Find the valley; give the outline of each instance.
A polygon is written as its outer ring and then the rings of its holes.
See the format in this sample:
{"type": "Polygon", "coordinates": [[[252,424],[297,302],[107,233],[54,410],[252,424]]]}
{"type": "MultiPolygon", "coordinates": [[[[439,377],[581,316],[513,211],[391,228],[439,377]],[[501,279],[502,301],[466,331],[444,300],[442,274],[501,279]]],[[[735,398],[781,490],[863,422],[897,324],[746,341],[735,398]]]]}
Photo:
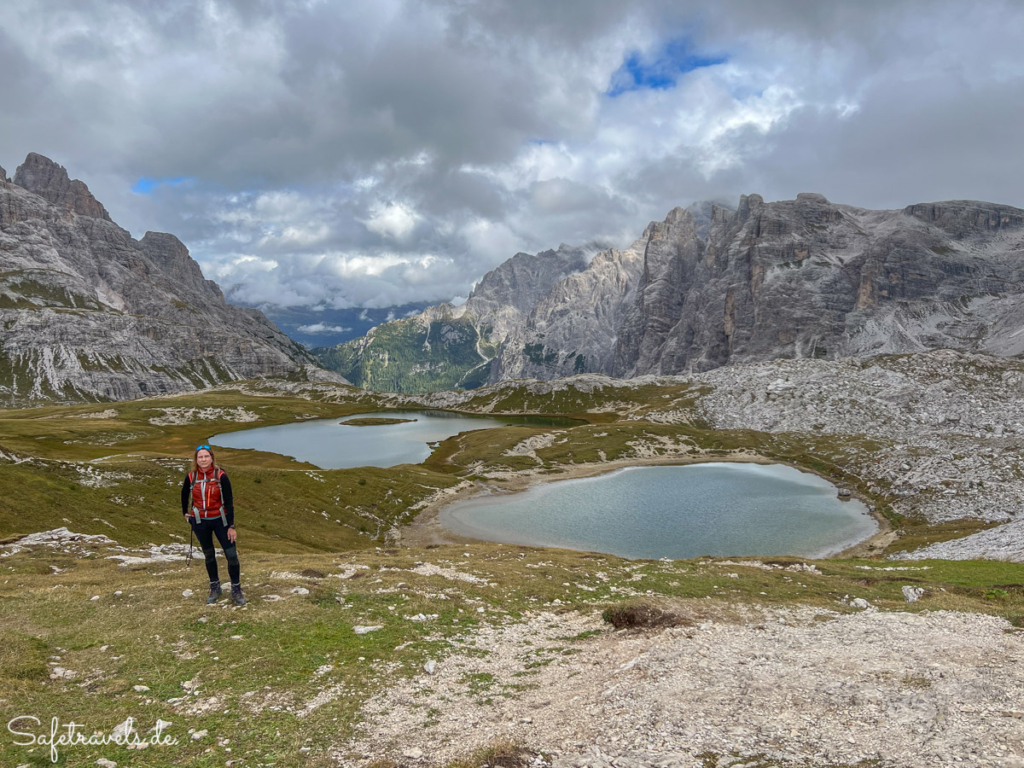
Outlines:
{"type": "MultiPolygon", "coordinates": [[[[3,254],[0,446],[0,702],[13,718],[60,714],[97,730],[167,730],[176,744],[139,746],[153,765],[519,767],[809,768],[964,763],[1015,768],[1024,743],[1019,701],[1024,569],[1024,366],[1017,354],[1017,209],[958,201],[891,212],[865,212],[809,195],[775,204],[744,197],[737,208],[677,209],[626,250],[586,248],[517,255],[486,276],[463,307],[437,306],[318,355],[345,373],[329,372],[258,313],[229,306],[175,237],[152,232],[138,242],[117,227],[85,187],[42,156],[31,156],[13,182],[0,180],[3,254]],[[864,503],[879,522],[879,533],[828,560],[777,556],[630,560],[599,553],[468,540],[438,525],[438,512],[453,501],[632,467],[708,463],[782,464],[816,474],[864,503]],[[502,418],[507,424],[433,439],[415,463],[326,469],[265,449],[216,447],[234,488],[247,607],[202,606],[202,565],[188,563],[189,529],[180,516],[178,490],[195,446],[243,430],[326,420],[352,442],[374,429],[399,430],[411,409],[502,418]],[[880,252],[867,223],[901,246],[880,252]],[[749,707],[751,697],[771,704],[771,719],[749,707]]],[[[68,764],[133,761],[133,749],[68,747],[68,764]]],[[[49,760],[47,749],[0,746],[0,763],[22,766],[49,760]]]]}
{"type": "MultiPolygon", "coordinates": [[[[497,757],[559,768],[614,760],[622,766],[855,766],[884,755],[907,765],[976,754],[996,765],[1024,739],[1014,715],[1024,604],[1021,546],[1014,509],[1020,491],[1020,405],[1004,385],[1022,372],[1020,363],[947,351],[860,361],[804,361],[730,368],[694,376],[617,380],[591,375],[418,396],[370,392],[335,383],[256,379],[169,398],[7,410],[0,415],[0,561],[4,708],[13,715],[64,711],[95,729],[108,730],[132,716],[144,732],[162,720],[179,745],[146,749],[155,764],[368,765],[490,765],[497,757]],[[633,465],[711,460],[783,462],[818,473],[871,503],[889,530],[842,559],[756,558],[632,561],[599,554],[458,540],[430,523],[438,507],[489,484],[502,489],[633,465]],[[217,455],[234,482],[243,576],[251,604],[244,609],[200,605],[205,573],[184,563],[188,540],[177,492],[192,446],[217,432],[413,407],[444,408],[471,413],[537,413],[578,418],[577,427],[512,426],[462,433],[439,443],[423,464],[325,471],[269,452],[223,449],[217,455]],[[770,726],[744,704],[770,680],[777,711],[770,726]],[[984,654],[1002,678],[981,700],[976,654],[984,654]],[[938,739],[925,727],[936,710],[957,726],[938,739]],[[697,680],[703,692],[682,704],[668,692],[697,680]],[[799,647],[832,660],[808,669],[799,647]],[[876,736],[850,746],[849,728],[876,736]],[[956,547],[955,559],[933,559],[942,547],[956,547]],[[851,691],[841,703],[827,691],[851,691]]],[[[118,762],[132,759],[131,749],[95,752],[118,762]]],[[[7,746],[3,762],[24,761],[25,749],[7,746]]]]}

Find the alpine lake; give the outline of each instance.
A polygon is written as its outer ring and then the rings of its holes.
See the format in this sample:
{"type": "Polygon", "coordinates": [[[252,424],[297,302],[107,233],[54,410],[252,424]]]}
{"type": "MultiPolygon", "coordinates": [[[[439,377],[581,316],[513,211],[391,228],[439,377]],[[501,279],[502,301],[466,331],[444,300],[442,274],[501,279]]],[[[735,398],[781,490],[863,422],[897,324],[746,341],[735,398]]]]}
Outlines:
{"type": "MultiPolygon", "coordinates": [[[[815,475],[780,464],[712,463],[628,467],[594,477],[540,483],[516,494],[494,489],[444,507],[439,514],[440,525],[458,535],[489,541],[600,552],[631,558],[691,558],[701,556],[783,556],[822,557],[839,552],[875,534],[879,527],[865,505],[856,499],[840,500],[836,486],[815,475]]],[[[214,435],[209,441],[214,446],[265,451],[286,455],[325,469],[414,464],[424,461],[438,442],[461,432],[515,425],[564,427],[576,424],[574,420],[531,416],[481,417],[434,410],[367,412],[343,419],[321,419],[214,435]]]]}

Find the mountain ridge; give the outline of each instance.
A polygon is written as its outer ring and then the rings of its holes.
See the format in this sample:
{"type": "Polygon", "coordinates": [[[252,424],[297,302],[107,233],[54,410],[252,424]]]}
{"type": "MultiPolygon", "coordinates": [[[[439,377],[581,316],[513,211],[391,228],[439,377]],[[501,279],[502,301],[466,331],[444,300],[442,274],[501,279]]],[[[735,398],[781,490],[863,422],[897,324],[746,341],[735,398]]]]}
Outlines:
{"type": "MultiPolygon", "coordinates": [[[[587,372],[623,377],[703,371],[734,363],[805,357],[866,356],[946,348],[1008,356],[1024,354],[1024,259],[1024,210],[970,199],[917,203],[893,210],[873,210],[832,203],[820,193],[800,193],[794,199],[767,203],[759,194],[741,196],[735,209],[709,202],[671,210],[662,222],[652,222],[627,250],[602,250],[585,266],[549,284],[541,297],[517,295],[506,285],[505,302],[492,300],[483,316],[494,317],[513,306],[518,320],[498,333],[478,326],[480,337],[497,350],[493,358],[481,353],[478,369],[489,363],[486,379],[478,373],[470,384],[526,377],[547,379],[587,372]]],[[[399,375],[390,386],[398,391],[425,391],[406,387],[399,375]]],[[[469,300],[459,316],[463,321],[476,314],[469,300]]],[[[378,343],[376,354],[385,361],[387,347],[378,343]]]]}
{"type": "Polygon", "coordinates": [[[242,378],[291,375],[339,377],[329,372],[315,373],[315,359],[281,332],[258,311],[228,305],[217,283],[206,279],[182,242],[172,234],[149,232],[139,241],[112,221],[108,213],[83,182],[71,179],[65,168],[40,154],[30,153],[12,180],[0,179],[0,322],[5,330],[0,343],[0,398],[9,405],[44,401],[118,400],[197,389],[242,378]]]}
{"type": "Polygon", "coordinates": [[[484,275],[462,305],[444,303],[428,307],[417,315],[384,323],[372,329],[363,337],[328,348],[318,348],[313,351],[325,367],[338,372],[348,380],[370,389],[423,392],[439,389],[473,387],[489,381],[499,344],[507,337],[518,333],[526,319],[526,313],[553,285],[587,267],[589,258],[598,246],[591,244],[575,248],[563,244],[559,248],[535,254],[518,253],[484,275]]]}

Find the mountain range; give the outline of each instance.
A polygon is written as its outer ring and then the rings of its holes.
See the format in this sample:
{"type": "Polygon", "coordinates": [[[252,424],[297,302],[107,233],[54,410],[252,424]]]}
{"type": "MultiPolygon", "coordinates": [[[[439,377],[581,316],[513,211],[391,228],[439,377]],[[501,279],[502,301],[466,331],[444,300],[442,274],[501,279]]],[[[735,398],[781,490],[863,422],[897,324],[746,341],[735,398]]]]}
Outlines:
{"type": "Polygon", "coordinates": [[[741,196],[735,209],[709,202],[672,210],[662,222],[652,222],[626,250],[605,249],[593,254],[566,246],[536,255],[518,254],[484,276],[463,306],[432,306],[418,316],[381,325],[362,338],[316,352],[323,363],[363,387],[411,392],[478,385],[523,377],[549,379],[581,373],[599,373],[621,378],[705,371],[725,365],[788,358],[837,358],[949,348],[1009,357],[1024,354],[1024,211],[1010,206],[963,200],[916,204],[897,210],[872,210],[832,203],[820,194],[804,193],[791,200],[766,203],[759,195],[741,196]]]}
{"type": "Polygon", "coordinates": [[[238,379],[282,376],[353,383],[369,389],[415,392],[474,387],[517,378],[550,379],[582,373],[598,373],[621,378],[706,371],[722,366],[779,359],[859,357],[945,348],[1009,357],[1024,355],[1024,211],[1006,205],[962,200],[917,204],[896,210],[872,210],[832,203],[820,194],[802,193],[793,200],[766,202],[758,195],[741,196],[736,207],[706,202],[672,210],[663,221],[650,223],[630,246],[621,250],[594,243],[514,256],[483,276],[463,304],[429,306],[413,316],[382,323],[360,338],[310,352],[281,331],[259,311],[230,305],[174,235],[149,231],[138,241],[112,221],[105,207],[61,166],[33,152],[10,178],[0,169],[0,402],[9,405],[45,401],[118,400],[197,389],[238,379]]]}
{"type": "Polygon", "coordinates": [[[65,168],[33,152],[15,172],[13,182],[0,167],[0,376],[0,402],[10,405],[36,401],[116,400],[198,389],[232,380],[274,376],[342,378],[321,369],[307,350],[287,337],[260,312],[227,304],[217,284],[206,279],[184,245],[173,235],[148,231],[139,241],[112,221],[107,211],[82,181],[70,179],[65,168]]]}

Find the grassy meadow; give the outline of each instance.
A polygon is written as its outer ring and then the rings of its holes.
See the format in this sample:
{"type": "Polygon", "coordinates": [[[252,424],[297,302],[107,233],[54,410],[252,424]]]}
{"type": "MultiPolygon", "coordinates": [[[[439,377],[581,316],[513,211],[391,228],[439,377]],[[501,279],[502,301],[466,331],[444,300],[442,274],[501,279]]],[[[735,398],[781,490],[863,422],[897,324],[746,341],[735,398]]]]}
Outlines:
{"type": "MultiPolygon", "coordinates": [[[[501,484],[516,471],[555,477],[578,465],[664,456],[714,459],[756,454],[807,468],[851,486],[885,513],[889,504],[845,470],[851,456],[886,450],[885,442],[869,438],[711,431],[696,416],[697,390],[655,386],[584,393],[570,388],[544,396],[516,390],[482,394],[465,409],[551,414],[579,419],[573,427],[517,426],[463,433],[440,443],[423,465],[327,471],[270,453],[221,449],[216,457],[232,476],[247,608],[204,604],[206,577],[202,561],[118,561],[125,549],[188,542],[178,491],[192,448],[218,432],[317,418],[342,418],[381,409],[381,399],[342,387],[333,396],[259,395],[233,389],[139,401],[0,411],[0,543],[15,543],[25,534],[64,526],[77,533],[107,536],[117,544],[84,540],[59,548],[0,549],[0,715],[74,721],[105,732],[132,716],[142,737],[161,719],[178,744],[134,750],[116,746],[62,748],[57,765],[92,765],[101,757],[125,766],[331,766],[360,760],[348,744],[361,730],[361,707],[399,677],[422,674],[425,661],[442,661],[482,624],[507,624],[539,611],[594,615],[658,607],[687,621],[707,606],[800,604],[843,613],[847,595],[865,598],[882,611],[966,610],[1004,616],[1014,629],[1024,627],[1024,565],[995,562],[917,561],[896,569],[880,558],[812,561],[789,558],[634,562],[599,554],[482,543],[412,548],[394,545],[395,535],[437,493],[468,481],[501,484]],[[666,405],[694,413],[688,424],[667,425],[643,421],[643,415],[666,405]],[[555,439],[533,451],[512,451],[525,440],[554,432],[555,439]],[[924,599],[907,605],[900,589],[908,585],[926,589],[924,599]],[[799,562],[815,566],[809,570],[786,570],[799,562]]],[[[889,515],[901,537],[891,551],[973,532],[983,525],[966,521],[935,527],[889,515]]],[[[0,741],[0,766],[51,765],[48,748],[16,746],[6,733],[0,741]]],[[[517,690],[467,678],[463,694],[482,707],[517,690]]],[[[563,654],[596,638],[586,633],[564,638],[563,654]]],[[[530,686],[531,670],[545,658],[523,659],[522,686],[530,686]]],[[[468,756],[463,765],[498,764],[493,755],[468,756]]]]}

